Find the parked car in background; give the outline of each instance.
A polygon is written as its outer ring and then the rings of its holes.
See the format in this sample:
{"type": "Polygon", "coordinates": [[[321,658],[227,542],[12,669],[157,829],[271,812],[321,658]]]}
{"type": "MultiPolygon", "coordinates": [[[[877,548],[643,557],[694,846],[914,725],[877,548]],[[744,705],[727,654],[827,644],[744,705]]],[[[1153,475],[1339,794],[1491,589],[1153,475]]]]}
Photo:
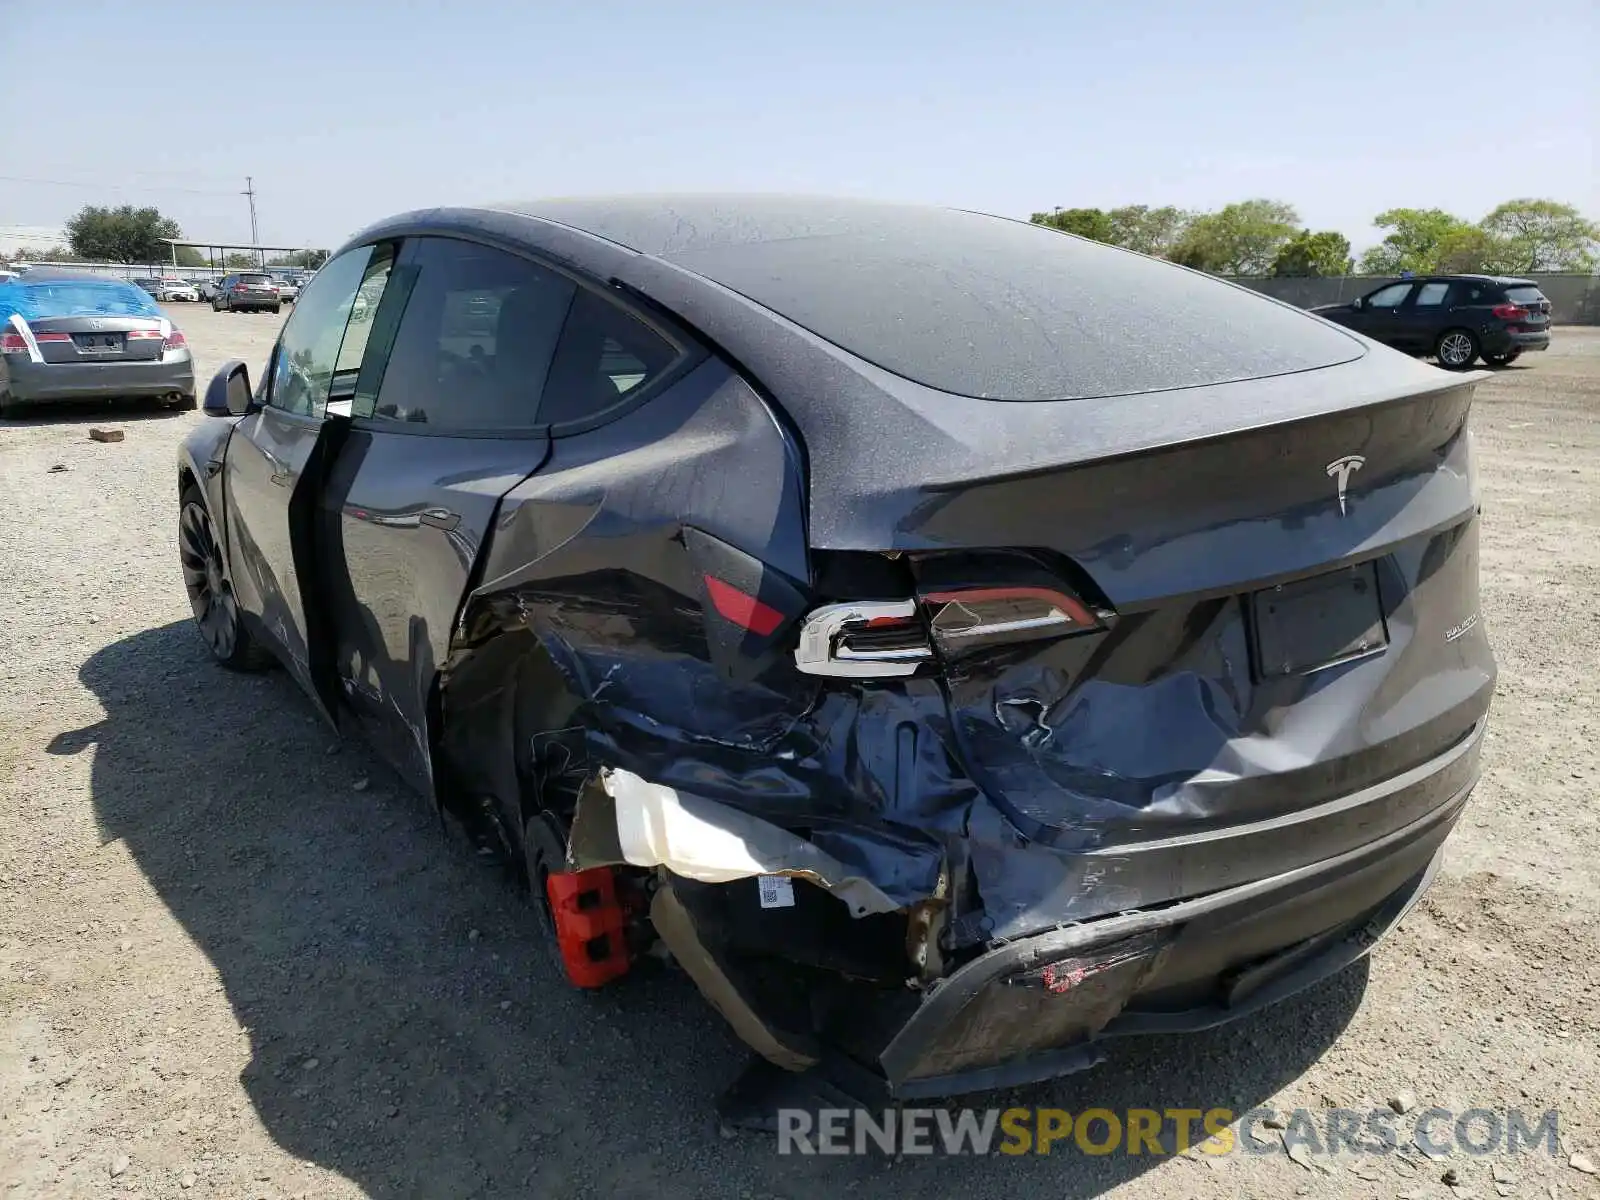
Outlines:
{"type": "Polygon", "coordinates": [[[1426,276],[1387,284],[1346,304],[1317,306],[1309,311],[1413,355],[1434,357],[1442,367],[1459,370],[1469,368],[1480,356],[1491,365],[1506,365],[1526,351],[1544,351],[1550,344],[1550,303],[1533,280],[1511,277],[1463,274],[1426,276]]]}
{"type": "Polygon", "coordinates": [[[195,408],[195,388],[192,359],[183,333],[160,311],[152,294],[125,281],[75,272],[33,269],[20,278],[0,286],[0,413],[9,414],[29,403],[153,396],[181,408],[195,408]]]}
{"type": "Polygon", "coordinates": [[[230,669],[280,663],[330,723],[367,732],[400,775],[522,868],[543,936],[573,985],[593,988],[666,959],[680,966],[757,1053],[792,1071],[841,1055],[875,1066],[898,1098],[1016,1086],[1093,1064],[1116,1036],[1204,1029],[1252,1014],[1356,962],[1419,901],[1475,785],[1496,671],[1478,600],[1478,505],[1468,421],[1476,383],[1385,351],[1345,329],[1207,276],[1024,223],[952,210],[810,198],[709,196],[579,200],[407,213],[358,233],[305,288],[254,384],[243,361],[223,366],[175,466],[182,576],[204,644],[230,669]]]}
{"type": "Polygon", "coordinates": [[[281,301],[271,276],[264,272],[247,272],[227,275],[220,283],[212,302],[213,311],[245,312],[264,311],[276,313],[280,311],[281,301]]]}
{"type": "Polygon", "coordinates": [[[198,302],[200,298],[198,291],[190,282],[181,279],[169,277],[167,278],[142,278],[135,281],[137,285],[160,301],[177,301],[198,302]]]}
{"type": "Polygon", "coordinates": [[[214,300],[220,292],[221,279],[217,277],[207,277],[195,282],[202,300],[208,302],[214,300]]]}
{"type": "Polygon", "coordinates": [[[293,279],[280,278],[273,281],[281,301],[292,303],[297,299],[299,292],[299,284],[293,279]]]}
{"type": "Polygon", "coordinates": [[[20,273],[8,270],[0,270],[0,285],[18,278],[20,273]]]}

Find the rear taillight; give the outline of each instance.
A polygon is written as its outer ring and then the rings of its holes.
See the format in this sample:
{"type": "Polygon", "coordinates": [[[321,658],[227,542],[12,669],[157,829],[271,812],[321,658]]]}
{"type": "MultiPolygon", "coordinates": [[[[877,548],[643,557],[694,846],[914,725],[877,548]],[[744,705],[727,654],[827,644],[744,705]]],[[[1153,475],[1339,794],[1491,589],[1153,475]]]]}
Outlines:
{"type": "Polygon", "coordinates": [[[846,678],[877,678],[909,676],[934,656],[915,600],[850,602],[826,605],[812,611],[805,619],[794,655],[797,668],[807,674],[846,678]]]}
{"type": "Polygon", "coordinates": [[[236,293],[245,293],[248,289],[246,285],[241,283],[237,283],[230,290],[236,293]]]}
{"type": "Polygon", "coordinates": [[[127,341],[160,339],[163,336],[159,330],[139,329],[127,331],[126,336],[127,341]]]}
{"type": "Polygon", "coordinates": [[[922,597],[935,646],[946,656],[986,647],[1057,636],[1099,627],[1101,621],[1077,598],[1055,589],[1024,586],[962,589],[928,594],[922,597]]]}
{"type": "Polygon", "coordinates": [[[33,336],[36,344],[59,343],[67,343],[72,341],[71,334],[63,332],[41,332],[35,331],[33,336]]]}
{"type": "Polygon", "coordinates": [[[1054,638],[1104,628],[1101,618],[1078,598],[1062,590],[1033,586],[962,587],[925,594],[917,600],[869,601],[832,604],[811,611],[802,626],[795,659],[798,669],[809,674],[848,678],[884,678],[909,676],[926,664],[1008,644],[1054,638]]]}
{"type": "Polygon", "coordinates": [[[179,330],[173,329],[164,340],[163,347],[165,351],[187,348],[186,336],[179,330]]]}
{"type": "Polygon", "coordinates": [[[0,353],[26,353],[28,348],[26,342],[21,333],[8,329],[0,332],[0,353]]]}
{"type": "Polygon", "coordinates": [[[1505,303],[1494,306],[1491,311],[1496,318],[1506,320],[1518,320],[1526,318],[1530,313],[1528,308],[1512,303],[1505,303]]]}

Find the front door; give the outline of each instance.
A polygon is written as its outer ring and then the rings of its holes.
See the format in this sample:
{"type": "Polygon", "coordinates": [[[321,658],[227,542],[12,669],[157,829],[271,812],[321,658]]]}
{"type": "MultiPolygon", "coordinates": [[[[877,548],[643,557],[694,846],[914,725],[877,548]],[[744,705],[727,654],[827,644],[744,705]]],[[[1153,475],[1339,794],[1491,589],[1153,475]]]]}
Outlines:
{"type": "Polygon", "coordinates": [[[380,365],[372,353],[353,400],[351,426],[334,459],[322,505],[337,675],[350,706],[362,715],[381,753],[425,794],[432,786],[428,712],[437,673],[446,662],[460,605],[474,583],[478,559],[503,495],[541,466],[550,444],[537,420],[540,397],[576,287],[567,277],[527,259],[492,248],[444,237],[408,238],[375,322],[374,344],[385,342],[380,365]]]}
{"type": "Polygon", "coordinates": [[[1363,299],[1361,307],[1354,315],[1351,322],[1353,328],[1385,344],[1397,346],[1403,338],[1398,315],[1401,306],[1414,286],[1408,282],[1398,282],[1378,289],[1363,299]]]}
{"type": "Polygon", "coordinates": [[[275,652],[331,723],[335,697],[325,660],[327,644],[317,625],[324,615],[317,601],[318,568],[314,552],[315,512],[327,464],[330,428],[326,419],[329,391],[341,362],[341,346],[354,297],[377,247],[363,247],[334,258],[318,276],[285,325],[258,393],[262,406],[240,421],[228,446],[223,485],[234,589],[245,621],[275,652]]]}

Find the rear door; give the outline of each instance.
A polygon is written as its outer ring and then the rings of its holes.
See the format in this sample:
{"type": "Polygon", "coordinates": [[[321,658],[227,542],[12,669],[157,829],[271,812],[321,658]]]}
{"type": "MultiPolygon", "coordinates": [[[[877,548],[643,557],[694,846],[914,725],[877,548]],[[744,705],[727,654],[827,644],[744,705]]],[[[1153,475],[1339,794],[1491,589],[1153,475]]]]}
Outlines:
{"type": "Polygon", "coordinates": [[[1416,285],[1411,295],[1395,314],[1395,337],[1391,344],[1397,348],[1418,354],[1431,352],[1440,333],[1452,322],[1450,318],[1452,300],[1460,295],[1460,287],[1452,281],[1427,281],[1416,285]]]}
{"type": "Polygon", "coordinates": [[[351,309],[358,291],[370,278],[386,279],[395,247],[382,244],[354,249],[331,261],[284,327],[257,395],[264,404],[239,422],[229,442],[224,474],[224,497],[233,585],[242,612],[255,632],[264,638],[331,722],[335,694],[325,660],[327,639],[317,622],[323,618],[322,606],[316,603],[316,571],[313,548],[315,506],[327,465],[329,394],[339,380],[354,380],[364,345],[344,348],[351,309]]]}
{"type": "Polygon", "coordinates": [[[537,410],[576,287],[568,277],[528,259],[473,242],[424,236],[407,241],[394,282],[377,311],[359,304],[351,328],[369,320],[373,349],[353,399],[351,425],[335,459],[321,506],[339,684],[385,757],[425,794],[432,787],[428,713],[435,675],[448,656],[453,627],[502,496],[539,467],[550,450],[537,410]]]}

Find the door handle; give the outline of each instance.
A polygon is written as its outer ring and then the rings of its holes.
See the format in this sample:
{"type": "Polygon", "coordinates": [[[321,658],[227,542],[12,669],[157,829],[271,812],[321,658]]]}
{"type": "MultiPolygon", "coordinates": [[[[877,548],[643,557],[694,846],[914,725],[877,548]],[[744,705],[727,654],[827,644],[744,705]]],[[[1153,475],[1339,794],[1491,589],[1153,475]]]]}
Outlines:
{"type": "Polygon", "coordinates": [[[431,508],[423,511],[420,515],[421,522],[430,526],[447,531],[453,530],[460,524],[460,515],[442,508],[431,508]]]}

